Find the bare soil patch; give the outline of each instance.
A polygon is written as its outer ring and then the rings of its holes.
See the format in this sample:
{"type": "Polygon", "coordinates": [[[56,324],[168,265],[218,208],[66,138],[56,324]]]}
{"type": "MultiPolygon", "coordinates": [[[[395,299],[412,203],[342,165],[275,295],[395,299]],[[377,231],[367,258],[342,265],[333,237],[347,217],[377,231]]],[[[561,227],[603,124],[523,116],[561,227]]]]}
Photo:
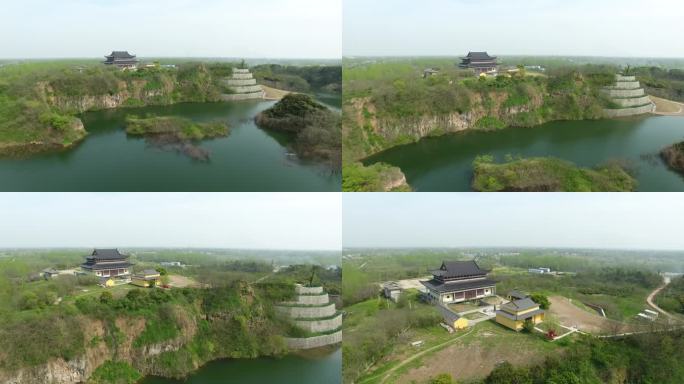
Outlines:
{"type": "Polygon", "coordinates": [[[602,317],[595,313],[588,312],[579,308],[570,302],[567,298],[559,296],[553,296],[549,298],[551,305],[549,312],[557,319],[559,323],[569,327],[574,327],[582,331],[596,334],[612,332],[618,331],[623,332],[627,331],[628,325],[613,320],[602,317]]]}
{"type": "Polygon", "coordinates": [[[196,288],[202,286],[198,282],[191,278],[186,276],[178,275],[169,275],[169,285],[173,287],[183,288],[186,287],[191,287],[196,288]]]}
{"type": "Polygon", "coordinates": [[[264,98],[268,100],[279,100],[283,98],[287,94],[291,93],[290,91],[282,90],[270,87],[263,85],[261,85],[261,86],[265,93],[264,98]]]}
{"type": "Polygon", "coordinates": [[[652,101],[656,104],[656,109],[655,113],[665,115],[679,115],[684,116],[684,104],[677,102],[653,96],[649,96],[652,101]]]}

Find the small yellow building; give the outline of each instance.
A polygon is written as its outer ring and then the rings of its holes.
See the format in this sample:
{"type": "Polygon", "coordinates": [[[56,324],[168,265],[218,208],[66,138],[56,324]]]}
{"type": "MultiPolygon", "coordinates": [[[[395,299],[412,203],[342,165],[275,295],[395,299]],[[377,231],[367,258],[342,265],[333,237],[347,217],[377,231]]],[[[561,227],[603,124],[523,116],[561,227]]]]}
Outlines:
{"type": "Polygon", "coordinates": [[[141,272],[134,274],[130,282],[134,285],[142,287],[153,287],[157,286],[161,284],[161,277],[159,272],[155,270],[145,270],[141,272]]]}
{"type": "Polygon", "coordinates": [[[544,320],[545,311],[539,308],[539,305],[528,297],[526,298],[512,301],[502,305],[500,310],[496,312],[496,322],[516,331],[523,329],[525,321],[529,319],[534,324],[538,324],[544,320]]]}
{"type": "Polygon", "coordinates": [[[467,328],[469,324],[468,319],[454,312],[448,308],[442,305],[437,305],[440,311],[446,324],[457,330],[463,329],[467,328]]]}

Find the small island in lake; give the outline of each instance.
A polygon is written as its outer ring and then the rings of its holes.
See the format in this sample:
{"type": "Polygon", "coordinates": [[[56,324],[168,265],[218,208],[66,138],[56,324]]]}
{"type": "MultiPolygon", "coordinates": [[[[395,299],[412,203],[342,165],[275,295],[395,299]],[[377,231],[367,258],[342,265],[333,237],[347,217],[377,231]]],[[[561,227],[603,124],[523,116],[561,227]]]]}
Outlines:
{"type": "Polygon", "coordinates": [[[668,167],[678,172],[684,173],[684,142],[678,142],[661,150],[660,155],[663,160],[664,160],[668,167]]]}
{"type": "Polygon", "coordinates": [[[145,137],[148,144],[165,150],[172,150],[186,155],[196,160],[208,161],[210,154],[208,150],[198,146],[195,142],[204,139],[229,136],[229,124],[221,121],[203,122],[195,122],[189,119],[175,116],[150,116],[142,118],[135,116],[127,116],[126,121],[126,133],[130,135],[140,135],[145,137]]]}
{"type": "Polygon", "coordinates": [[[341,119],[339,115],[314,100],[310,96],[303,94],[288,94],[272,107],[258,114],[255,118],[255,122],[260,127],[277,131],[293,133],[297,136],[291,148],[302,158],[328,160],[333,167],[337,169],[341,167],[341,119]]]}
{"type": "Polygon", "coordinates": [[[545,192],[552,191],[574,192],[619,191],[635,191],[637,184],[636,180],[618,164],[612,163],[592,169],[579,167],[569,162],[557,158],[547,157],[516,159],[510,159],[503,163],[495,163],[493,157],[485,155],[477,158],[473,161],[474,173],[472,186],[474,190],[486,192],[507,191],[545,192]]]}

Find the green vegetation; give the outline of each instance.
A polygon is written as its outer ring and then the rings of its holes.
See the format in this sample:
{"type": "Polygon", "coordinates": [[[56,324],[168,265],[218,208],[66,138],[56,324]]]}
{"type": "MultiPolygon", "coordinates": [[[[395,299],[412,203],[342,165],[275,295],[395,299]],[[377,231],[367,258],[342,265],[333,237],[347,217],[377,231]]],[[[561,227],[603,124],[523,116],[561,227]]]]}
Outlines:
{"type": "Polygon", "coordinates": [[[175,68],[141,68],[136,71],[124,71],[97,63],[87,62],[77,64],[67,61],[16,64],[0,67],[0,154],[19,154],[32,151],[68,147],[85,136],[86,132],[76,115],[85,111],[117,107],[138,107],[148,105],[164,105],[182,102],[197,102],[220,101],[220,79],[229,71],[228,64],[194,63],[183,64],[175,68]]]}
{"type": "Polygon", "coordinates": [[[678,142],[661,150],[660,155],[661,157],[670,168],[680,173],[684,173],[684,142],[678,142]]]}
{"type": "Polygon", "coordinates": [[[99,366],[93,373],[91,377],[88,381],[88,384],[134,384],[143,376],[137,370],[125,362],[115,361],[110,360],[99,366]]]}
{"type": "MultiPolygon", "coordinates": [[[[44,268],[71,268],[82,262],[85,251],[67,250],[63,251],[0,251],[0,348],[3,352],[0,362],[0,372],[10,374],[20,369],[31,369],[53,359],[73,360],[82,357],[89,349],[98,348],[98,354],[105,353],[111,361],[98,368],[91,379],[94,383],[135,381],[141,373],[180,378],[209,360],[220,358],[251,358],[267,355],[279,355],[288,352],[281,336],[292,334],[293,324],[275,313],[274,304],[293,298],[295,282],[325,286],[331,293],[340,292],[341,271],[294,263],[275,272],[269,262],[259,261],[249,252],[229,259],[230,251],[145,251],[132,256],[137,269],[148,269],[159,265],[154,261],[180,259],[193,266],[181,267],[168,267],[166,276],[183,275],[192,281],[196,279],[207,285],[202,288],[141,289],[128,285],[105,288],[97,286],[98,279],[84,276],[62,275],[47,279],[37,275],[44,268]],[[145,356],[149,346],[174,345],[181,348],[152,356],[145,356]]],[[[267,251],[257,253],[262,259],[267,251]]],[[[304,257],[324,257],[312,254],[304,257]]]]}
{"type": "Polygon", "coordinates": [[[563,357],[547,357],[544,363],[530,367],[515,367],[506,361],[492,371],[482,383],[487,384],[525,384],[548,383],[570,384],[579,383],[611,383],[615,382],[676,384],[684,380],[684,368],[680,362],[684,356],[684,334],[680,331],[675,332],[647,334],[614,340],[585,337],[571,347],[563,357]]]}
{"type": "Polygon", "coordinates": [[[148,116],[143,118],[133,115],[129,115],[126,119],[126,133],[133,135],[157,135],[162,134],[171,135],[180,140],[197,140],[228,135],[229,127],[226,122],[219,121],[203,123],[193,122],[192,120],[175,116],[148,116]]]}
{"type": "Polygon", "coordinates": [[[630,68],[630,74],[635,75],[644,87],[647,94],[675,101],[684,102],[684,69],[668,69],[652,66],[650,67],[642,67],[630,68]]]}
{"type": "Polygon", "coordinates": [[[343,124],[343,141],[345,149],[345,162],[358,160],[388,148],[423,138],[470,128],[488,130],[532,126],[555,120],[576,120],[601,118],[603,108],[610,105],[610,100],[600,93],[600,88],[610,83],[618,69],[612,66],[582,65],[567,65],[550,70],[543,74],[521,71],[492,78],[476,77],[472,71],[455,68],[454,59],[427,58],[423,59],[378,59],[371,62],[346,61],[343,75],[344,93],[343,106],[345,117],[343,124]],[[428,67],[441,69],[437,75],[422,78],[422,70],[428,67]],[[372,111],[372,119],[361,111],[372,111]]]}
{"type": "Polygon", "coordinates": [[[674,278],[668,286],[660,292],[656,298],[656,304],[664,310],[670,312],[684,314],[684,276],[679,276],[681,277],[674,278]]]}
{"type": "Polygon", "coordinates": [[[399,168],[382,163],[377,163],[367,166],[356,162],[343,165],[342,190],[346,192],[396,191],[410,191],[410,187],[406,183],[405,177],[399,168]]]}
{"type": "Polygon", "coordinates": [[[328,160],[334,169],[339,169],[341,165],[341,155],[340,116],[323,105],[316,102],[310,96],[302,94],[288,94],[271,108],[259,113],[254,121],[261,127],[274,130],[294,133],[296,137],[293,148],[298,155],[304,158],[324,159],[328,160]]]}
{"type": "Polygon", "coordinates": [[[298,92],[324,92],[341,93],[342,89],[341,86],[342,70],[340,66],[286,66],[275,64],[259,65],[255,66],[251,69],[254,76],[260,83],[274,88],[298,92]]]}
{"type": "Polygon", "coordinates": [[[593,169],[580,168],[567,161],[554,158],[509,159],[505,163],[496,164],[492,156],[478,156],[473,163],[474,173],[472,188],[477,191],[577,191],[632,191],[636,189],[636,180],[623,169],[619,164],[613,163],[593,169]]]}
{"type": "Polygon", "coordinates": [[[344,320],[343,327],[344,338],[343,349],[343,379],[345,383],[351,382],[363,374],[365,369],[390,352],[396,342],[405,342],[409,340],[413,331],[429,330],[433,332],[439,332],[440,328],[436,326],[441,318],[438,312],[432,305],[424,304],[418,301],[416,291],[407,299],[412,305],[399,305],[380,298],[374,298],[345,308],[347,315],[344,320]]]}

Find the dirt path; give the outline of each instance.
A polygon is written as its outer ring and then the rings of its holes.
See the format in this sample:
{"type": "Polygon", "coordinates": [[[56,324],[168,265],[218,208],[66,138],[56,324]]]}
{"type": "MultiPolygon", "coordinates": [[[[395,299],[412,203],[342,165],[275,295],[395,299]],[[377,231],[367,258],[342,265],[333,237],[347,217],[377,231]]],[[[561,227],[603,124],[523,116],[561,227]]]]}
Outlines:
{"type": "MultiPolygon", "coordinates": [[[[380,383],[382,384],[386,382],[393,372],[409,363],[414,360],[434,351],[456,341],[465,336],[473,332],[474,328],[470,328],[468,331],[437,345],[417,353],[403,360],[397,365],[382,374],[384,375],[380,383]]],[[[377,378],[377,376],[373,376],[359,383],[361,384],[370,380],[377,378]]]]}
{"type": "Polygon", "coordinates": [[[647,298],[647,303],[657,311],[665,315],[670,318],[674,319],[674,316],[665,311],[656,305],[653,301],[653,300],[657,294],[661,291],[670,283],[671,279],[668,277],[664,276],[663,279],[663,284],[657,288],[652,292],[651,292],[647,298]]]}
{"type": "Polygon", "coordinates": [[[684,116],[684,104],[677,102],[653,96],[649,96],[652,101],[656,104],[656,110],[654,113],[659,115],[684,116]]]}
{"type": "Polygon", "coordinates": [[[263,85],[261,85],[262,89],[264,90],[265,94],[264,98],[267,100],[280,100],[286,95],[293,92],[278,89],[270,87],[263,85]]]}

